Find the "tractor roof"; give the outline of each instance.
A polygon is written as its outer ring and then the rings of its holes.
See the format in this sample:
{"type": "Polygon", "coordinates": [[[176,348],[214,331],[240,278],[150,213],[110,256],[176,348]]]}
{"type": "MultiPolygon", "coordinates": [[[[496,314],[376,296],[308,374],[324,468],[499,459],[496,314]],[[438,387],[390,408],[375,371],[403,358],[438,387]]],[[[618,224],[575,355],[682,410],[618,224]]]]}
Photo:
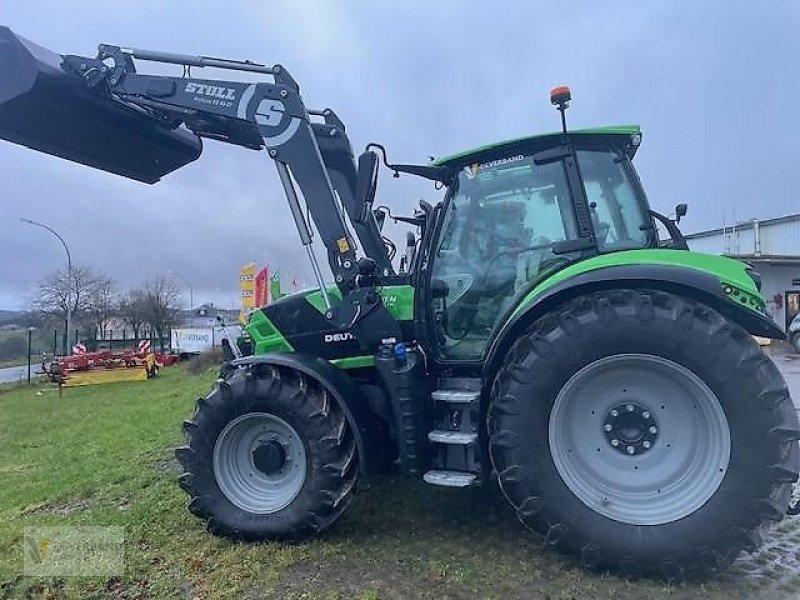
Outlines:
{"type": "MultiPolygon", "coordinates": [[[[432,164],[436,166],[455,166],[459,163],[467,163],[471,159],[484,154],[495,154],[507,149],[512,150],[519,146],[523,146],[533,142],[540,142],[552,138],[557,138],[564,134],[560,132],[550,132],[542,134],[511,139],[478,147],[472,149],[436,159],[432,164]]],[[[614,125],[568,131],[568,135],[595,136],[620,136],[629,137],[641,133],[640,127],[636,125],[614,125]]]]}

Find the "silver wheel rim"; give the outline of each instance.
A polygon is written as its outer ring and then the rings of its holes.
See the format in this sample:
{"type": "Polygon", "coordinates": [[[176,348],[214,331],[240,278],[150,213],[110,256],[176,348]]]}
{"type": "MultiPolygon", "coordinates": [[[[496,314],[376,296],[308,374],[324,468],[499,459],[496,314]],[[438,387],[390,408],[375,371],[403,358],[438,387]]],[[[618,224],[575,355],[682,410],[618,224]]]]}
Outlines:
{"type": "Polygon", "coordinates": [[[686,517],[704,505],[714,494],[725,476],[730,460],[730,432],[726,416],[718,399],[708,386],[690,370],[666,358],[641,354],[620,354],[597,360],[574,374],[557,396],[550,415],[549,446],[556,469],[567,486],[587,507],[611,519],[632,525],[660,525],[686,517]],[[635,424],[628,427],[619,425],[624,417],[635,424]]]}
{"type": "Polygon", "coordinates": [[[238,508],[254,514],[268,514],[276,512],[290,504],[301,490],[306,477],[306,452],[302,441],[294,428],[281,418],[267,413],[254,412],[239,416],[226,425],[216,441],[213,456],[213,468],[216,481],[223,494],[238,508]],[[268,448],[272,455],[274,469],[264,469],[262,456],[264,448],[268,448]]]}

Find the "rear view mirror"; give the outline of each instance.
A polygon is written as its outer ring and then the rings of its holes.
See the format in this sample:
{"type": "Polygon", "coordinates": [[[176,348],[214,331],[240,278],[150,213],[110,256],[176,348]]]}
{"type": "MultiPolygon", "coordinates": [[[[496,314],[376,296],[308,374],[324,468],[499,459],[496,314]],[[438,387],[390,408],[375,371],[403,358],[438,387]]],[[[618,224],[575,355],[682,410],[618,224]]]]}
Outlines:
{"type": "Polygon", "coordinates": [[[680,220],[687,214],[688,209],[688,205],[684,203],[676,204],[675,211],[675,222],[680,224],[680,220]]]}
{"type": "Polygon", "coordinates": [[[376,153],[368,150],[361,154],[358,161],[358,171],[355,195],[357,210],[361,222],[366,222],[366,218],[372,210],[372,205],[374,201],[377,186],[378,172],[378,157],[376,153]]]}
{"type": "Polygon", "coordinates": [[[387,215],[385,210],[379,208],[372,211],[379,231],[383,229],[387,215]]]}

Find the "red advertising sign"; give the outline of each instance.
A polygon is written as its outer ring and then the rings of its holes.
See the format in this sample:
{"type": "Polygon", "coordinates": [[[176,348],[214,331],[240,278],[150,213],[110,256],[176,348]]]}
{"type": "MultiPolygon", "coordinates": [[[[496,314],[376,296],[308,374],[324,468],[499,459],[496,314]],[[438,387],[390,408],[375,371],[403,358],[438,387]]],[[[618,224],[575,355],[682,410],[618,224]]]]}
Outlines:
{"type": "Polygon", "coordinates": [[[269,270],[267,266],[256,274],[255,279],[255,307],[261,307],[266,306],[269,302],[269,296],[268,292],[269,284],[269,270]]]}

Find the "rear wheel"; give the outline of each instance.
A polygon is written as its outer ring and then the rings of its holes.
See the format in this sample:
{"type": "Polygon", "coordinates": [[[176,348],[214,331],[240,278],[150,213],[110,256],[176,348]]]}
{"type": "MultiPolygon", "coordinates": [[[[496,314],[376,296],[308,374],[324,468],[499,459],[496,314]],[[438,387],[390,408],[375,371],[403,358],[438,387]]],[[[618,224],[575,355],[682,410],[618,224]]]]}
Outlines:
{"type": "Polygon", "coordinates": [[[358,464],[355,441],[341,409],[319,383],[292,369],[258,365],[251,370],[237,372],[205,398],[199,400],[192,420],[183,422],[188,444],[175,452],[185,471],[179,483],[190,496],[189,510],[207,522],[208,529],[213,533],[241,539],[294,538],[320,531],[334,522],[349,504],[358,476],[358,464]]]}
{"type": "Polygon", "coordinates": [[[705,306],[665,292],[622,290],[581,297],[536,324],[514,344],[494,383],[488,421],[491,457],[502,489],[524,524],[544,535],[548,545],[579,555],[586,567],[611,568],[632,575],[655,572],[672,581],[694,571],[719,572],[743,549],[754,549],[761,541],[762,524],[783,518],[800,465],[800,427],[782,376],[746,332],[705,306]]]}

